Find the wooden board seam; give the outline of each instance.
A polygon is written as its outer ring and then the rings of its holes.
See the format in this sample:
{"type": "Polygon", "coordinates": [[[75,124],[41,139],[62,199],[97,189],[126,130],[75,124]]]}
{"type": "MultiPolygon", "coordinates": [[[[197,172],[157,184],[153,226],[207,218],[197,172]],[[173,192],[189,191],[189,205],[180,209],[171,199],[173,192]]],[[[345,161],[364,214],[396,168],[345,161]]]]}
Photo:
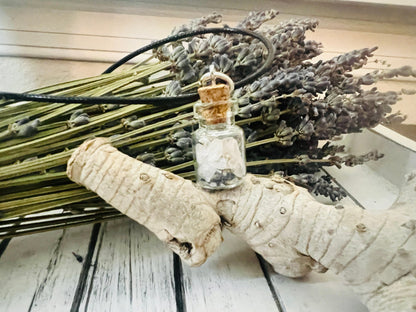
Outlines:
{"type": "Polygon", "coordinates": [[[101,223],[98,223],[93,226],[91,233],[90,240],[88,247],[86,257],[85,255],[83,266],[79,278],[71,308],[70,312],[78,312],[80,307],[81,302],[84,295],[84,292],[86,288],[86,284],[88,276],[88,273],[91,267],[93,257],[98,239],[99,233],[100,233],[101,223]]]}
{"type": "Polygon", "coordinates": [[[183,274],[182,263],[178,255],[173,253],[173,261],[174,279],[175,285],[174,286],[175,291],[176,307],[177,312],[186,312],[186,302],[183,283],[183,274]]]}
{"type": "Polygon", "coordinates": [[[0,243],[0,259],[2,255],[6,249],[9,244],[11,240],[11,238],[9,238],[2,240],[0,243]]]}
{"type": "Polygon", "coordinates": [[[272,296],[276,304],[277,308],[280,312],[287,312],[286,307],[285,309],[284,303],[278,291],[274,286],[270,278],[270,273],[265,260],[258,254],[256,252],[256,255],[263,273],[269,287],[272,296]]]}

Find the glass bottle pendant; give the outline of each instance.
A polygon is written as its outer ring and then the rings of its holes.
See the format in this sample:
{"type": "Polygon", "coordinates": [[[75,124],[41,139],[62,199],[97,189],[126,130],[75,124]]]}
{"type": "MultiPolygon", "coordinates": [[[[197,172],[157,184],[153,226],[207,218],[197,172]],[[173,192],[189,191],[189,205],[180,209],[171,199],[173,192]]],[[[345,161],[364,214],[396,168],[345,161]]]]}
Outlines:
{"type": "MultiPolygon", "coordinates": [[[[193,149],[195,161],[195,169],[197,178],[197,182],[201,187],[213,190],[234,188],[241,183],[246,173],[245,156],[245,139],[243,130],[234,124],[234,112],[230,100],[230,86],[223,84],[215,85],[215,78],[213,78],[210,86],[202,87],[198,89],[201,100],[196,103],[194,107],[195,116],[199,123],[199,129],[193,132],[193,149]]],[[[215,73],[211,73],[209,77],[215,76],[215,73]]]]}

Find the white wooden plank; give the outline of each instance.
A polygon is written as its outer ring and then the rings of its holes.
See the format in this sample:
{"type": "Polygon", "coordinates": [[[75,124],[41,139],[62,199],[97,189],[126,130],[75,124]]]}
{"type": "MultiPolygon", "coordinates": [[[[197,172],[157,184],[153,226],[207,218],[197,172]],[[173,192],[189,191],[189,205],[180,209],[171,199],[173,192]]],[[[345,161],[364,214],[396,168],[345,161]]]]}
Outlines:
{"type": "Polygon", "coordinates": [[[334,27],[354,28],[359,29],[371,27],[376,31],[386,30],[391,31],[406,31],[406,23],[414,24],[411,13],[412,7],[402,8],[396,5],[391,6],[358,3],[345,3],[345,1],[324,0],[306,1],[295,1],[263,0],[254,2],[249,0],[239,1],[237,7],[233,1],[205,0],[198,1],[198,7],[190,0],[184,0],[168,3],[162,0],[158,1],[151,1],[147,0],[138,2],[133,0],[119,1],[115,2],[111,0],[91,1],[74,0],[69,2],[64,2],[57,0],[3,0],[4,5],[15,6],[24,6],[30,8],[37,8],[41,7],[51,9],[111,12],[137,14],[145,12],[149,15],[168,15],[173,17],[209,12],[213,10],[230,13],[273,8],[278,10],[285,16],[322,16],[334,27]],[[377,26],[382,21],[383,27],[377,26]]]}
{"type": "Polygon", "coordinates": [[[381,210],[389,208],[394,202],[398,194],[398,187],[393,184],[384,178],[379,174],[364,164],[365,165],[343,168],[340,170],[336,168],[328,168],[327,170],[331,176],[332,176],[355,198],[367,209],[372,210],[381,210]]]}
{"type": "Polygon", "coordinates": [[[367,312],[368,310],[348,288],[342,284],[338,277],[328,272],[324,274],[320,274],[314,272],[302,278],[296,279],[285,277],[274,272],[270,271],[270,278],[274,286],[281,296],[286,312],[331,312],[335,311],[340,312],[367,312]]]}
{"type": "Polygon", "coordinates": [[[78,34],[111,37],[138,38],[145,38],[149,39],[163,37],[168,35],[173,27],[187,22],[189,18],[181,18],[157,16],[151,16],[144,10],[139,14],[127,14],[100,12],[92,12],[73,10],[63,10],[36,8],[15,7],[0,6],[0,29],[9,30],[23,30],[37,32],[46,32],[60,34],[78,34]]]}
{"type": "MultiPolygon", "coordinates": [[[[372,150],[376,150],[384,154],[383,158],[377,161],[368,162],[364,165],[372,170],[363,171],[364,166],[359,166],[351,168],[343,168],[341,171],[334,168],[329,168],[331,175],[334,175],[339,181],[343,185],[348,189],[355,186],[357,187],[357,191],[360,191],[360,187],[358,183],[358,179],[376,179],[372,182],[366,180],[364,183],[374,184],[374,187],[381,187],[380,192],[381,195],[390,190],[394,193],[388,196],[394,196],[398,193],[398,188],[404,181],[404,175],[408,173],[416,168],[416,152],[412,149],[413,145],[406,147],[406,141],[402,141],[403,145],[394,141],[395,137],[388,139],[374,131],[365,130],[360,133],[346,135],[344,140],[336,143],[339,144],[345,144],[347,148],[346,152],[350,154],[358,155],[366,153],[372,150]],[[368,173],[368,177],[365,177],[366,173],[368,173]]],[[[361,195],[366,195],[365,188],[361,188],[361,195]]],[[[352,195],[358,199],[360,198],[360,193],[352,195]]],[[[360,184],[363,185],[367,186],[367,184],[360,184]]]]}
{"type": "Polygon", "coordinates": [[[82,266],[71,252],[85,256],[91,231],[91,226],[83,226],[76,228],[48,232],[21,237],[13,238],[0,259],[0,279],[1,283],[0,294],[2,301],[0,309],[2,312],[27,311],[69,311],[77,285],[82,266]]]}
{"type": "Polygon", "coordinates": [[[347,2],[364,3],[382,4],[389,5],[396,5],[412,7],[416,6],[416,2],[415,4],[414,0],[338,0],[341,1],[347,2]]]}
{"type": "Polygon", "coordinates": [[[174,284],[173,261],[172,253],[151,233],[143,227],[130,220],[124,219],[108,222],[102,225],[101,231],[92,265],[87,281],[87,286],[80,307],[81,311],[174,311],[176,307],[174,284]]]}
{"type": "Polygon", "coordinates": [[[45,59],[22,58],[8,57],[0,57],[0,90],[14,92],[22,92],[40,87],[81,78],[93,76],[97,75],[103,72],[109,65],[108,63],[88,62],[68,61],[45,59]]]}
{"type": "MultiPolygon", "coordinates": [[[[371,128],[371,132],[374,132],[392,142],[394,142],[407,149],[413,152],[413,156],[416,152],[416,141],[410,139],[401,135],[394,131],[382,125],[379,125],[372,129],[371,128]]],[[[414,161],[413,163],[416,168],[416,162],[414,161]]],[[[416,158],[411,156],[410,156],[410,158],[416,158]]],[[[405,124],[408,122],[404,122],[405,124]]]]}
{"type": "Polygon", "coordinates": [[[191,268],[183,265],[183,276],[187,311],[209,312],[214,311],[279,311],[273,298],[255,253],[243,242],[225,230],[224,235],[224,241],[215,254],[211,256],[205,264],[199,268],[191,268]]]}
{"type": "Polygon", "coordinates": [[[92,228],[90,225],[73,228],[65,230],[65,234],[59,244],[59,248],[56,252],[50,259],[50,263],[47,274],[42,282],[39,286],[33,298],[30,312],[59,311],[70,311],[74,296],[78,283],[83,263],[76,259],[74,255],[78,255],[85,259],[92,228]]]}
{"type": "MultiPolygon", "coordinates": [[[[75,49],[48,48],[44,47],[38,47],[19,45],[0,45],[0,57],[4,56],[5,57],[21,57],[38,58],[63,60],[74,61],[104,62],[113,63],[128,54],[124,52],[117,52],[75,49]]],[[[149,51],[131,61],[132,62],[144,60],[150,56],[149,51]]],[[[134,50],[135,50],[142,46],[137,46],[134,50]]]]}
{"type": "MultiPolygon", "coordinates": [[[[41,36],[46,36],[44,42],[49,42],[51,48],[76,44],[72,48],[79,47],[79,42],[86,42],[80,45],[84,47],[94,46],[94,50],[108,50],[112,42],[121,42],[122,44],[112,45],[112,50],[117,49],[124,51],[130,51],[131,41],[136,38],[149,39],[162,38],[169,34],[172,28],[187,22],[191,18],[199,17],[203,12],[196,12],[191,8],[179,8],[168,11],[163,5],[159,10],[155,11],[155,15],[151,15],[144,10],[136,15],[132,14],[122,14],[102,12],[86,12],[71,10],[48,10],[36,8],[14,7],[1,7],[0,12],[0,29],[15,32],[5,37],[4,41],[0,38],[0,43],[9,44],[12,40],[14,44],[33,48],[33,41],[38,42],[39,40],[31,39],[27,40],[27,36],[37,38],[41,36]],[[73,35],[82,36],[73,40],[68,40],[73,35]],[[30,32],[25,35],[15,31],[30,32]],[[172,12],[167,16],[162,16],[168,12],[172,12]],[[158,11],[159,16],[155,16],[158,11]]],[[[403,35],[384,33],[388,30],[377,32],[338,29],[331,29],[324,25],[314,33],[309,33],[308,38],[315,39],[324,43],[325,49],[332,52],[343,52],[358,48],[370,46],[380,46],[377,56],[414,57],[414,52],[416,48],[416,38],[413,31],[408,35],[403,35]],[[335,39],[343,37],[342,41],[335,39]]],[[[225,14],[224,22],[232,25],[246,14],[246,11],[237,10],[230,15],[225,14]]],[[[280,17],[275,21],[284,20],[286,17],[280,17]]],[[[44,53],[44,46],[38,50],[44,53]]],[[[408,27],[415,29],[413,24],[408,27]]],[[[380,27],[386,24],[380,22],[380,27]]],[[[78,51],[74,50],[75,56],[78,51]]]]}
{"type": "Polygon", "coordinates": [[[379,48],[375,53],[375,55],[400,57],[415,57],[414,53],[416,50],[416,36],[406,35],[402,35],[361,31],[360,32],[334,29],[325,29],[318,27],[315,32],[308,32],[308,39],[312,39],[323,43],[326,51],[335,52],[344,52],[362,48],[378,46],[379,48]],[[338,39],[342,37],[342,41],[338,39]]]}
{"type": "Polygon", "coordinates": [[[13,45],[15,46],[22,45],[30,47],[64,49],[78,49],[102,52],[124,53],[128,53],[137,49],[151,42],[151,38],[123,38],[121,33],[119,37],[116,37],[75,34],[68,34],[44,32],[22,31],[0,30],[0,42],[5,45],[13,45]]]}

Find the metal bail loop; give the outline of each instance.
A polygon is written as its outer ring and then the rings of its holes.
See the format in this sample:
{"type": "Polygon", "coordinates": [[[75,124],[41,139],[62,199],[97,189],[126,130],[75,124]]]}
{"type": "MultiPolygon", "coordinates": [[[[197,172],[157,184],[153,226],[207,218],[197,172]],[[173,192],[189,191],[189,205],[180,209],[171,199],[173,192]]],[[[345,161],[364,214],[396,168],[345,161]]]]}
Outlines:
{"type": "Polygon", "coordinates": [[[232,79],[227,75],[221,72],[216,71],[214,65],[210,65],[210,71],[202,76],[200,79],[200,83],[202,86],[206,86],[209,81],[213,84],[211,85],[216,85],[216,79],[220,79],[224,81],[228,84],[230,92],[230,96],[231,95],[234,89],[234,83],[232,79]]]}

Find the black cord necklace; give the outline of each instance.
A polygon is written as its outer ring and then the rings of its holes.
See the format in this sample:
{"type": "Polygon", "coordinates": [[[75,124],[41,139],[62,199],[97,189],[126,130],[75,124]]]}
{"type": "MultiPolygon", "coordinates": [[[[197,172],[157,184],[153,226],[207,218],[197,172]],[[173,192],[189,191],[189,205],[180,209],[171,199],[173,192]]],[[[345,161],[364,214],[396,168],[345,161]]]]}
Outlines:
{"type": "MultiPolygon", "coordinates": [[[[182,104],[189,103],[198,100],[198,93],[191,93],[170,97],[147,97],[125,98],[110,96],[89,97],[79,96],[59,96],[44,94],[22,93],[0,92],[0,99],[6,100],[44,102],[49,103],[71,103],[94,104],[159,104],[163,103],[182,104]]],[[[194,36],[211,33],[213,34],[222,33],[228,33],[246,35],[257,39],[264,44],[268,52],[267,58],[263,65],[254,72],[243,79],[235,83],[235,89],[253,81],[268,71],[272,64],[275,52],[274,46],[267,38],[257,33],[246,30],[234,28],[208,28],[200,30],[177,34],[154,42],[139,49],[127,55],[106,69],[102,74],[110,73],[133,58],[143,53],[161,46],[167,43],[194,36]]]]}

